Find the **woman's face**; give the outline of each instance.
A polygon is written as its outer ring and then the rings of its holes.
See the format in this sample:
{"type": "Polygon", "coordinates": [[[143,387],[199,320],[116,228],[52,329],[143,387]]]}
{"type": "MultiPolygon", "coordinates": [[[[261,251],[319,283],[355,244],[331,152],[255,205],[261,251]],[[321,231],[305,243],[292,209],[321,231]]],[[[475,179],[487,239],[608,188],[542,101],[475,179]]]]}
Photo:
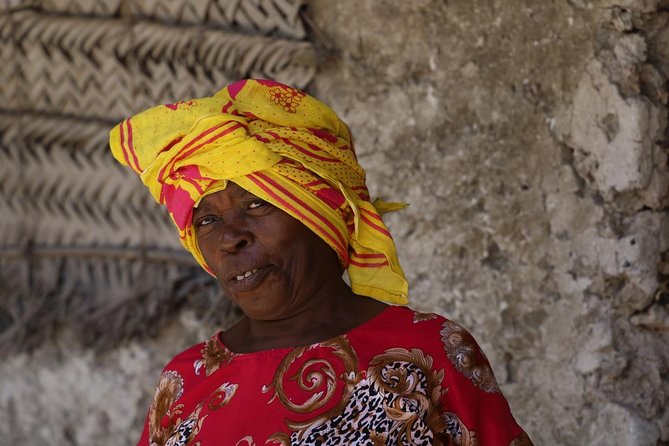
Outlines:
{"type": "Polygon", "coordinates": [[[259,320],[278,320],[294,315],[314,304],[313,300],[334,279],[341,280],[341,271],[336,254],[329,246],[303,224],[286,213],[243,189],[230,181],[227,188],[203,198],[193,215],[193,226],[196,232],[199,247],[207,263],[218,279],[226,295],[239,305],[248,318],[259,320]]]}

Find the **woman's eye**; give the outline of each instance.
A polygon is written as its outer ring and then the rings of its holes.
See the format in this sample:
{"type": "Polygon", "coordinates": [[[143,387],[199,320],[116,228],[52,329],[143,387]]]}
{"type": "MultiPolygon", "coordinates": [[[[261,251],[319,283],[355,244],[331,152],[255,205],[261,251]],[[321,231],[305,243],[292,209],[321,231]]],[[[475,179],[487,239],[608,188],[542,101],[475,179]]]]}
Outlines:
{"type": "Polygon", "coordinates": [[[252,202],[248,205],[248,209],[256,209],[261,207],[267,204],[264,200],[257,200],[252,202]]]}
{"type": "Polygon", "coordinates": [[[196,226],[198,227],[202,227],[210,224],[213,223],[214,219],[213,217],[204,217],[197,221],[196,226]]]}

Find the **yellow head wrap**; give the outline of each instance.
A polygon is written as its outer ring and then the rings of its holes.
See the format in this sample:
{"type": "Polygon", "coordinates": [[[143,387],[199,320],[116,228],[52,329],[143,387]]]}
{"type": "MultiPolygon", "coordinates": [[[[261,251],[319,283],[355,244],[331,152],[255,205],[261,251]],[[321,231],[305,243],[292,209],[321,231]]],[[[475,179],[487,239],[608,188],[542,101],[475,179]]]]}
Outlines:
{"type": "Polygon", "coordinates": [[[399,203],[370,202],[364,171],[357,161],[348,128],[328,106],[299,90],[268,80],[242,80],[226,87],[213,96],[154,107],[123,121],[110,131],[110,145],[116,159],[136,172],[158,202],[165,205],[178,228],[182,244],[207,271],[211,273],[199,249],[191,221],[193,209],[204,196],[224,189],[229,180],[286,212],[306,225],[336,251],[343,266],[347,268],[352,289],[355,293],[396,304],[407,304],[408,286],[396,255],[395,245],[379,213],[402,208],[399,203]]]}

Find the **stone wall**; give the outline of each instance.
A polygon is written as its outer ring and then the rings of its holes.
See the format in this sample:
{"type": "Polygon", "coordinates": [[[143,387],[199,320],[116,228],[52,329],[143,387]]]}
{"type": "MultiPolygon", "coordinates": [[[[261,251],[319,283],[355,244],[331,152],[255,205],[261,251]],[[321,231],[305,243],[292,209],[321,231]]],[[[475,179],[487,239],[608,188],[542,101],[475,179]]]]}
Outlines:
{"type": "MultiPolygon", "coordinates": [[[[349,123],[373,194],[412,203],[406,211],[387,216],[411,285],[412,307],[441,313],[467,326],[484,347],[517,419],[538,445],[669,445],[669,213],[669,170],[667,160],[667,80],[669,76],[669,5],[659,0],[569,0],[552,1],[480,0],[346,1],[312,0],[307,7],[321,67],[309,90],[329,104],[349,123]]],[[[202,313],[186,306],[150,338],[133,340],[103,352],[87,350],[65,326],[54,339],[31,352],[16,353],[0,364],[0,431],[9,444],[131,444],[136,437],[159,371],[169,356],[214,331],[214,324],[201,324],[202,313]]]]}
{"type": "Polygon", "coordinates": [[[356,10],[322,1],[314,4],[313,12],[324,46],[331,45],[333,57],[314,84],[316,93],[335,106],[353,126],[362,163],[368,168],[370,182],[381,195],[410,201],[411,208],[390,220],[410,282],[415,306],[446,314],[466,324],[484,344],[514,411],[537,444],[653,444],[669,441],[669,340],[666,283],[669,230],[667,209],[669,186],[666,146],[668,51],[667,6],[653,1],[465,2],[365,2],[356,10]]]}

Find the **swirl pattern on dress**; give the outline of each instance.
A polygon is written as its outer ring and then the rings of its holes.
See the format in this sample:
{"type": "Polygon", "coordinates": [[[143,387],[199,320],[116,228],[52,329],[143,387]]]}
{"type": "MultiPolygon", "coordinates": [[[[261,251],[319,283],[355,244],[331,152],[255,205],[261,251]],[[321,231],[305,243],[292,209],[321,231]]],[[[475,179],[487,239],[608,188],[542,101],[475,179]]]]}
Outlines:
{"type": "Polygon", "coordinates": [[[456,369],[472,381],[472,383],[482,390],[489,393],[500,392],[499,388],[492,370],[486,358],[471,335],[461,326],[451,321],[447,320],[443,323],[442,329],[440,332],[447,356],[456,369]]]}

